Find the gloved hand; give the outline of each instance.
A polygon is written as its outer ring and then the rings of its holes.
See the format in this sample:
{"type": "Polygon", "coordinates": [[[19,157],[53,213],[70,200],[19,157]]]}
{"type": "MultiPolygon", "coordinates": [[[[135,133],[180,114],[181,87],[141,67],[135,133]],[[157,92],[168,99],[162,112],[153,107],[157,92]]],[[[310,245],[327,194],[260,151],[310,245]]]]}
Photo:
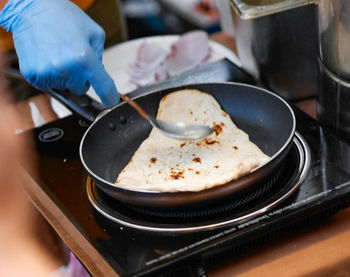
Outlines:
{"type": "Polygon", "coordinates": [[[34,86],[44,89],[54,88],[59,89],[68,89],[79,94],[85,93],[91,84],[105,106],[113,106],[120,100],[113,80],[106,71],[102,63],[102,55],[104,48],[105,33],[102,28],[91,19],[78,7],[68,0],[10,0],[0,14],[0,25],[13,34],[14,43],[19,60],[20,69],[25,78],[34,86]]]}

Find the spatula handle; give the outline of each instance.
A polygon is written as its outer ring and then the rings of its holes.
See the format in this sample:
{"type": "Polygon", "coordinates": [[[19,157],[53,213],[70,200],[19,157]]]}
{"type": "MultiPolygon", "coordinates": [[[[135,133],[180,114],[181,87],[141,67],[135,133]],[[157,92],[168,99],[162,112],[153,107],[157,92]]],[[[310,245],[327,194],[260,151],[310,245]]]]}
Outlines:
{"type": "Polygon", "coordinates": [[[124,95],[119,93],[120,98],[126,102],[134,108],[143,118],[147,119],[147,117],[148,117],[146,112],[144,111],[142,107],[138,105],[135,101],[124,95]]]}

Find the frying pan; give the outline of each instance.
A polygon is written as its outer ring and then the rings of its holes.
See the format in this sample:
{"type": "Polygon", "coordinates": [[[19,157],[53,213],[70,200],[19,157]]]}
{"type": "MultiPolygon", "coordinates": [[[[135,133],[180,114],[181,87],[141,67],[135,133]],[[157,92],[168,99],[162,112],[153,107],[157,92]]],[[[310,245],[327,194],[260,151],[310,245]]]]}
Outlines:
{"type": "Polygon", "coordinates": [[[139,190],[124,189],[114,184],[121,170],[127,165],[134,153],[140,145],[148,136],[151,130],[150,124],[138,115],[136,111],[125,103],[121,103],[97,118],[88,129],[81,140],[80,149],[80,158],[85,168],[96,185],[107,194],[120,201],[134,205],[158,208],[178,208],[187,206],[206,205],[246,191],[255,187],[272,174],[285,158],[291,146],[296,124],[294,114],[290,106],[280,97],[266,90],[250,85],[235,83],[201,83],[168,88],[158,91],[153,91],[132,98],[150,114],[156,115],[161,98],[173,91],[184,89],[197,89],[208,93],[214,96],[221,106],[231,117],[238,127],[249,134],[251,140],[265,153],[271,157],[269,161],[241,178],[224,185],[196,192],[173,192],[169,193],[139,190]]]}
{"type": "MultiPolygon", "coordinates": [[[[78,95],[68,91],[57,91],[53,90],[45,91],[76,113],[88,120],[93,122],[84,135],[80,144],[80,158],[83,165],[94,182],[99,188],[112,197],[128,204],[157,208],[176,208],[211,204],[216,201],[221,201],[229,197],[235,196],[259,186],[263,181],[272,175],[285,158],[292,144],[296,126],[295,116],[290,106],[282,98],[267,90],[247,84],[225,82],[219,83],[200,83],[171,87],[153,91],[130,93],[128,97],[132,98],[150,114],[156,116],[160,100],[167,94],[182,89],[197,89],[212,95],[230,116],[237,126],[248,134],[250,138],[263,152],[271,157],[267,162],[241,178],[226,184],[197,192],[173,192],[169,193],[150,191],[125,189],[117,186],[114,183],[122,169],[127,165],[134,153],[140,145],[148,136],[151,130],[151,125],[126,103],[122,102],[113,108],[104,110],[100,104],[86,95],[78,95]]],[[[23,79],[19,72],[6,70],[5,74],[9,77],[23,79]]]]}

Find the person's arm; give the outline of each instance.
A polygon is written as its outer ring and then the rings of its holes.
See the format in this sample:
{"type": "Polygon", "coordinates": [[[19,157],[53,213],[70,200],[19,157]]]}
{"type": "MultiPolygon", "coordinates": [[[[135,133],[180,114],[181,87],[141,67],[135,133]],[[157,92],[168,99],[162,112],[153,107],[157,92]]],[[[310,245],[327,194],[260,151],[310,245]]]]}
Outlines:
{"type": "Polygon", "coordinates": [[[0,0],[0,11],[3,9],[6,4],[7,4],[8,0],[0,0]]]}
{"type": "MultiPolygon", "coordinates": [[[[30,153],[29,149],[31,144],[26,137],[15,135],[15,128],[18,126],[20,119],[15,108],[7,97],[9,95],[4,91],[5,84],[3,77],[0,72],[0,173],[0,271],[0,276],[25,276],[34,277],[49,276],[50,273],[57,269],[58,265],[42,247],[34,232],[36,222],[32,216],[34,207],[30,203],[25,193],[23,185],[22,172],[24,162],[30,165],[34,162],[29,155],[23,155],[23,153],[30,153]]],[[[0,71],[2,72],[3,55],[0,50],[0,71]]]]}
{"type": "Polygon", "coordinates": [[[119,100],[119,96],[113,80],[106,71],[102,63],[102,55],[104,48],[105,33],[102,28],[89,17],[78,7],[68,0],[8,0],[10,1],[1,0],[0,5],[4,6],[0,14],[0,25],[13,35],[15,47],[19,60],[20,69],[22,73],[31,84],[42,89],[68,89],[79,94],[85,93],[91,84],[101,99],[104,105],[109,106],[115,105],[119,100]]]}

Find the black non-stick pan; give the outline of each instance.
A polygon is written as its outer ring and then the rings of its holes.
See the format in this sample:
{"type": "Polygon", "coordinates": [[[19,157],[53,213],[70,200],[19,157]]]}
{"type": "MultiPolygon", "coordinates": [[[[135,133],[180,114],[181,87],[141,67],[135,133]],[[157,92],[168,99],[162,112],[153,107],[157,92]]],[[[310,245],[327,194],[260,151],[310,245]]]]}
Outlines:
{"type": "Polygon", "coordinates": [[[82,163],[97,186],[105,192],[116,199],[127,203],[140,206],[170,208],[192,205],[202,205],[223,199],[250,189],[260,184],[262,180],[270,176],[285,158],[291,146],[296,124],[292,109],[284,100],[269,91],[248,85],[233,83],[204,83],[175,87],[147,93],[133,99],[149,113],[155,116],[161,98],[171,92],[187,88],[200,90],[209,93],[214,96],[221,106],[231,117],[237,126],[249,134],[251,140],[265,153],[272,158],[265,164],[239,179],[227,184],[198,192],[183,192],[165,193],[149,191],[123,189],[114,184],[121,170],[127,165],[135,151],[148,136],[151,130],[150,124],[138,115],[136,111],[125,103],[121,103],[97,119],[89,128],[82,139],[80,147],[80,156],[82,163]]]}
{"type": "MultiPolygon", "coordinates": [[[[154,91],[144,92],[140,95],[129,95],[151,115],[156,115],[161,98],[174,91],[188,88],[201,90],[214,96],[221,106],[231,117],[237,126],[248,134],[250,138],[263,152],[271,157],[269,161],[236,181],[223,185],[197,192],[183,192],[165,193],[149,191],[123,189],[114,183],[122,169],[127,165],[134,153],[140,145],[148,136],[152,128],[149,123],[138,114],[134,109],[124,102],[109,110],[104,110],[100,104],[86,95],[79,96],[71,92],[65,92],[47,91],[53,96],[75,112],[93,122],[84,135],[80,145],[80,158],[91,178],[99,188],[112,197],[120,201],[134,205],[161,208],[176,208],[180,207],[211,204],[253,189],[273,174],[285,158],[292,144],[296,123],[294,114],[290,106],[280,97],[266,90],[251,85],[225,82],[227,83],[200,83],[167,88],[154,91]]],[[[7,75],[11,77],[23,78],[18,73],[8,71],[7,75]]]]}

